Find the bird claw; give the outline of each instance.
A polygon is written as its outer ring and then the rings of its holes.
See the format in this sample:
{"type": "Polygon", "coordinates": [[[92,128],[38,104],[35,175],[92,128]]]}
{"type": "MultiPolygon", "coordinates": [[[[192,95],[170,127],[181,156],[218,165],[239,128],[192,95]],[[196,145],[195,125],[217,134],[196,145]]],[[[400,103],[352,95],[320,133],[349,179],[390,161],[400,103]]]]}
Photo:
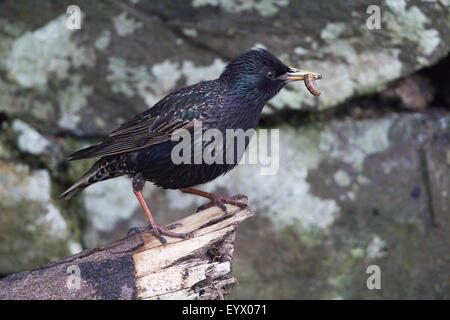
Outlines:
{"type": "Polygon", "coordinates": [[[146,226],[138,227],[134,227],[130,229],[127,233],[127,235],[133,234],[134,233],[139,234],[148,231],[152,230],[156,238],[158,238],[162,244],[166,244],[166,240],[163,236],[163,235],[169,237],[186,239],[192,237],[192,233],[177,233],[171,232],[168,230],[172,230],[178,227],[184,226],[180,223],[175,223],[165,226],[160,226],[158,225],[153,228],[150,224],[146,226]]]}
{"type": "Polygon", "coordinates": [[[229,204],[234,206],[238,206],[241,209],[246,209],[248,208],[248,204],[246,202],[242,202],[243,199],[248,200],[247,196],[242,194],[238,194],[228,198],[217,196],[213,198],[210,202],[204,204],[197,208],[196,212],[202,211],[209,208],[216,206],[220,208],[224,213],[228,213],[225,204],[229,204]]]}
{"type": "Polygon", "coordinates": [[[245,199],[245,201],[248,201],[248,196],[247,196],[243,194],[237,194],[233,196],[229,199],[235,200],[239,200],[237,201],[245,199]]]}
{"type": "Polygon", "coordinates": [[[192,233],[176,233],[168,231],[166,231],[178,227],[175,225],[182,225],[178,223],[179,224],[176,224],[170,225],[166,227],[162,227],[158,226],[154,229],[153,228],[153,232],[156,238],[164,245],[165,245],[167,241],[163,236],[167,236],[168,237],[186,239],[191,238],[193,237],[192,233]]]}
{"type": "Polygon", "coordinates": [[[183,226],[183,224],[179,223],[175,223],[165,226],[160,227],[165,230],[171,230],[176,228],[179,227],[183,226]]]}
{"type": "Polygon", "coordinates": [[[142,227],[133,227],[128,230],[127,235],[128,236],[134,234],[139,234],[144,232],[150,229],[149,227],[151,226],[144,226],[142,227]]]}

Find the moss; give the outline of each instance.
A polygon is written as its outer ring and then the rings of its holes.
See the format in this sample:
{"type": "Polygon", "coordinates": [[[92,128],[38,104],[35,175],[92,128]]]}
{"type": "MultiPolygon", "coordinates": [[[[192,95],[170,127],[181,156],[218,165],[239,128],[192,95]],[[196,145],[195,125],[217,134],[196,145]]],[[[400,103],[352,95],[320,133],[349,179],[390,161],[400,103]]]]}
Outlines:
{"type": "Polygon", "coordinates": [[[194,28],[183,28],[182,30],[183,34],[184,34],[189,37],[193,37],[193,38],[197,37],[198,33],[196,29],[194,28]]]}
{"type": "Polygon", "coordinates": [[[82,85],[82,80],[81,76],[77,75],[73,75],[70,79],[69,84],[65,89],[59,91],[58,97],[60,112],[60,119],[58,120],[58,124],[62,129],[71,130],[76,129],[81,119],[81,117],[79,113],[81,109],[87,105],[87,100],[89,95],[93,92],[93,88],[90,86],[82,85]]]}
{"type": "Polygon", "coordinates": [[[119,36],[127,36],[135,32],[135,31],[143,26],[143,22],[137,21],[130,17],[127,17],[127,13],[126,12],[122,12],[121,14],[113,18],[113,24],[116,31],[119,36]]]}
{"type": "Polygon", "coordinates": [[[329,247],[323,244],[326,237],[323,233],[299,231],[294,225],[275,231],[270,222],[264,219],[260,219],[240,226],[236,245],[235,256],[233,264],[233,273],[238,277],[239,285],[232,291],[232,297],[236,299],[251,297],[255,299],[269,299],[275,297],[279,299],[318,299],[323,296],[323,292],[327,290],[328,284],[321,280],[329,271],[325,263],[329,254],[329,247]],[[256,251],[265,253],[260,255],[252,254],[256,251]]]}
{"type": "Polygon", "coordinates": [[[289,4],[289,0],[258,0],[250,1],[228,0],[192,0],[192,7],[200,7],[208,5],[213,6],[218,6],[222,9],[228,12],[233,13],[238,13],[250,10],[256,10],[260,15],[268,17],[276,14],[281,8],[286,6],[289,4]]]}
{"type": "Polygon", "coordinates": [[[46,213],[46,209],[40,202],[22,202],[10,207],[0,203],[0,210],[2,213],[0,216],[0,271],[2,274],[13,273],[28,269],[34,268],[60,258],[70,255],[67,239],[63,238],[53,237],[48,231],[48,226],[44,225],[36,224],[36,218],[46,213]],[[16,217],[20,213],[20,218],[16,217]]]}
{"type": "Polygon", "coordinates": [[[68,72],[71,66],[78,68],[84,66],[92,66],[96,58],[84,48],[78,47],[75,42],[71,40],[71,31],[65,27],[66,15],[64,14],[49,22],[44,26],[33,32],[27,32],[18,38],[14,40],[14,44],[6,59],[6,64],[9,74],[9,78],[16,82],[20,86],[26,88],[36,88],[44,90],[50,77],[53,75],[58,79],[64,79],[68,77],[68,72]],[[54,34],[48,41],[40,40],[48,34],[54,34]],[[52,63],[48,63],[51,59],[52,63]]]}
{"type": "Polygon", "coordinates": [[[27,165],[0,161],[0,168],[0,194],[3,200],[0,205],[0,239],[0,273],[8,273],[31,268],[70,254],[69,246],[71,235],[68,229],[67,220],[51,200],[51,179],[47,170],[31,170],[27,165]]]}
{"type": "Polygon", "coordinates": [[[437,47],[441,41],[439,33],[436,29],[424,27],[434,23],[416,6],[410,6],[408,9],[405,0],[399,1],[393,1],[391,0],[387,2],[387,6],[382,16],[384,24],[390,32],[391,41],[396,44],[401,44],[407,40],[412,42],[418,45],[418,48],[422,54],[427,55],[431,54],[437,47]],[[403,17],[402,19],[398,19],[399,15],[403,17]]]}

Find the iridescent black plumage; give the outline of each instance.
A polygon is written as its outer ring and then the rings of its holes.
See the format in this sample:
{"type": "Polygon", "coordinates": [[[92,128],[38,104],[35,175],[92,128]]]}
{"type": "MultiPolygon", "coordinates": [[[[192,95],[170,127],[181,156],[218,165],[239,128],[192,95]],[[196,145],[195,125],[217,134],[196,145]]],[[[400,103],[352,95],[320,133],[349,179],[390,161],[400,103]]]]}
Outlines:
{"type": "Polygon", "coordinates": [[[133,175],[141,172],[144,179],[164,188],[176,189],[190,187],[210,181],[233,168],[235,164],[226,165],[188,164],[174,165],[170,157],[172,147],[178,142],[170,141],[170,134],[181,127],[192,131],[194,121],[201,121],[203,130],[214,128],[224,131],[228,129],[247,129],[256,127],[263,107],[284,85],[285,81],[268,79],[267,72],[274,72],[273,77],[275,78],[289,71],[289,68],[269,52],[262,49],[249,51],[232,61],[218,79],[199,83],[182,89],[170,94],[161,100],[156,105],[123,124],[101,143],[73,153],[69,156],[69,160],[97,157],[102,157],[81,180],[61,196],[67,199],[85,187],[93,183],[122,175],[133,175]]]}
{"type": "Polygon", "coordinates": [[[187,188],[210,181],[232,169],[239,162],[238,157],[233,164],[174,164],[171,158],[171,150],[178,142],[170,139],[176,129],[184,128],[192,133],[195,124],[201,122],[203,130],[214,128],[224,133],[226,129],[246,129],[256,128],[262,110],[265,104],[280,91],[288,81],[302,79],[301,70],[289,68],[267,50],[255,49],[247,52],[232,61],[218,79],[199,83],[179,90],[168,95],[151,108],[124,123],[101,143],[75,152],[69,156],[69,160],[97,157],[101,157],[92,168],[61,196],[68,199],[86,187],[94,183],[126,174],[134,178],[134,190],[141,191],[144,181],[150,181],[163,188],[178,189],[187,188]]]}

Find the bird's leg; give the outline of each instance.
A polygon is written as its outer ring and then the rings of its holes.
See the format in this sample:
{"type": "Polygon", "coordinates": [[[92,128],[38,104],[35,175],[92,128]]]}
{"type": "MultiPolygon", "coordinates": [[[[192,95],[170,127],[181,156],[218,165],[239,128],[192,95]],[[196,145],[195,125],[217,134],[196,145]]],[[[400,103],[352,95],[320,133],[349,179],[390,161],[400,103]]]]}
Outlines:
{"type": "Polygon", "coordinates": [[[225,204],[230,204],[234,206],[237,206],[242,209],[246,209],[248,207],[247,203],[241,201],[243,198],[248,199],[247,195],[240,194],[227,198],[211,193],[192,188],[185,188],[180,190],[181,192],[191,194],[197,195],[211,200],[212,201],[201,206],[197,210],[197,212],[201,211],[214,206],[218,206],[220,208],[227,214],[227,210],[225,204]]]}
{"type": "Polygon", "coordinates": [[[165,236],[185,239],[191,237],[191,233],[176,233],[168,231],[182,225],[179,223],[169,225],[165,227],[163,226],[159,226],[154,219],[147,205],[143,195],[142,191],[145,181],[139,176],[135,176],[133,180],[133,190],[146,216],[149,221],[149,226],[142,228],[138,228],[134,229],[138,232],[144,231],[149,228],[153,231],[154,235],[159,239],[162,244],[166,244],[166,240],[163,236],[165,236]]]}

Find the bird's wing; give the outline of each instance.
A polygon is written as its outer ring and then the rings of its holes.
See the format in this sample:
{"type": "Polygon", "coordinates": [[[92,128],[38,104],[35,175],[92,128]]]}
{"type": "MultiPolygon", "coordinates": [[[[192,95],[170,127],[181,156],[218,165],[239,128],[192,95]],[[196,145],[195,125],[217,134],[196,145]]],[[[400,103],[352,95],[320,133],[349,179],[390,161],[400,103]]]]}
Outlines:
{"type": "Polygon", "coordinates": [[[68,156],[68,160],[99,157],[129,152],[133,151],[170,140],[173,133],[178,129],[184,129],[189,130],[193,129],[195,123],[202,120],[202,114],[201,109],[209,104],[210,101],[203,101],[199,103],[199,94],[192,94],[183,96],[167,97],[160,101],[157,105],[129,121],[124,123],[116,130],[111,133],[103,142],[75,152],[68,156]],[[170,108],[161,107],[161,103],[164,105],[170,105],[170,108]],[[162,110],[166,110],[163,114],[162,110]]]}

